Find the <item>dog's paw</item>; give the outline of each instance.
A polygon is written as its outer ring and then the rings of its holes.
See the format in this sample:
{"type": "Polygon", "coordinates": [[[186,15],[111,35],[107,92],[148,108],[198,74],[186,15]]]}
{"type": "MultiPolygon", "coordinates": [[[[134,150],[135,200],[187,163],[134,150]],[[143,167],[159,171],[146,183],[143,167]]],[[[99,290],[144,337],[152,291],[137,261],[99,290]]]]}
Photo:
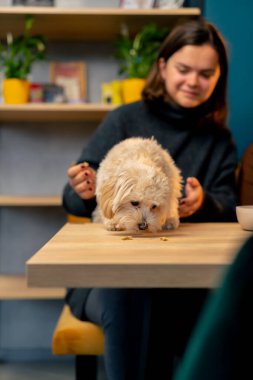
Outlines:
{"type": "Polygon", "coordinates": [[[180,222],[178,217],[173,217],[175,218],[170,218],[167,220],[166,221],[165,225],[163,226],[163,230],[170,230],[175,229],[179,227],[180,222]]]}
{"type": "Polygon", "coordinates": [[[122,228],[117,224],[114,223],[110,221],[106,221],[105,225],[107,230],[110,231],[121,231],[124,229],[122,228]]]}

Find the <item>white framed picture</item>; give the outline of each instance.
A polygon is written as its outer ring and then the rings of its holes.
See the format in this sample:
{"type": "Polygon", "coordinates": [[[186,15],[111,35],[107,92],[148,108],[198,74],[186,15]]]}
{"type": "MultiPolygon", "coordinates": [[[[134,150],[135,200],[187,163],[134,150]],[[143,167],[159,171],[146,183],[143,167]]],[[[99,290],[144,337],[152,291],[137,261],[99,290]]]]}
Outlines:
{"type": "Polygon", "coordinates": [[[67,102],[72,103],[81,103],[87,101],[86,78],[86,65],[82,62],[50,62],[50,82],[63,87],[64,89],[65,95],[67,102]]]}
{"type": "Polygon", "coordinates": [[[184,3],[184,0],[156,0],[155,2],[155,6],[156,8],[165,9],[174,9],[182,7],[184,3]]]}
{"type": "Polygon", "coordinates": [[[119,5],[121,8],[130,9],[144,9],[153,8],[155,0],[121,0],[119,5]]]}

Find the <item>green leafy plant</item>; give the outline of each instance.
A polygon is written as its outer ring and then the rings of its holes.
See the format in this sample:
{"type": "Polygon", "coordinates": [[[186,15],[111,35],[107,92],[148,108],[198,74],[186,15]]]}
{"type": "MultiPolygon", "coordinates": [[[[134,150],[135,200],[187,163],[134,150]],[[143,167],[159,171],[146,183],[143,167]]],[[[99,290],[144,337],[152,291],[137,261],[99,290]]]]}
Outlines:
{"type": "Polygon", "coordinates": [[[25,27],[24,34],[19,36],[13,37],[11,33],[7,33],[7,43],[5,44],[0,43],[0,65],[3,69],[5,78],[13,78],[26,79],[31,70],[32,64],[36,61],[44,59],[45,51],[45,37],[41,35],[30,35],[34,20],[33,16],[30,15],[25,17],[25,27]]]}
{"type": "Polygon", "coordinates": [[[155,60],[161,43],[165,37],[168,32],[168,28],[158,28],[154,23],[144,26],[140,32],[138,32],[134,38],[131,38],[127,35],[122,35],[116,40],[115,45],[115,57],[119,62],[119,74],[125,74],[129,78],[145,78],[149,72],[151,67],[155,60]]]}

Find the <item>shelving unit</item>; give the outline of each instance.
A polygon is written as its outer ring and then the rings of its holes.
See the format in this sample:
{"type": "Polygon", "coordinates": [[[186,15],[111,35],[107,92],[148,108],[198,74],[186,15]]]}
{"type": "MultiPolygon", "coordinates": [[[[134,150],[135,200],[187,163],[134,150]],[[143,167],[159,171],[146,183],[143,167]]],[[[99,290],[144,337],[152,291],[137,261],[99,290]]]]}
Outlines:
{"type": "MultiPolygon", "coordinates": [[[[198,17],[201,13],[200,8],[182,8],[170,10],[149,9],[145,10],[136,10],[101,8],[77,8],[31,7],[0,7],[0,39],[5,41],[8,30],[15,36],[23,32],[24,24],[24,16],[28,14],[34,15],[35,19],[33,33],[46,35],[49,42],[69,42],[110,43],[118,36],[121,30],[127,26],[130,36],[138,32],[145,24],[153,22],[170,28],[181,19],[198,17]]],[[[27,159],[33,159],[30,150],[35,149],[35,165],[28,165],[30,170],[34,169],[34,181],[39,181],[37,170],[41,176],[44,170],[51,169],[42,164],[43,168],[36,166],[36,160],[41,159],[40,155],[42,150],[38,149],[38,139],[43,144],[47,145],[46,139],[52,136],[58,144],[57,133],[61,138],[61,133],[68,141],[75,133],[76,129],[72,128],[72,124],[83,123],[83,130],[89,133],[115,106],[96,103],[88,103],[86,104],[52,104],[0,105],[0,138],[6,143],[7,134],[9,141],[16,133],[18,141],[13,149],[23,143],[22,131],[25,130],[25,138],[29,147],[27,154],[27,159]],[[71,126],[71,134],[67,129],[66,122],[71,126]],[[47,125],[45,138],[43,127],[47,125]],[[4,126],[4,134],[1,130],[4,126]]],[[[14,226],[22,236],[24,229],[22,223],[27,223],[35,235],[31,236],[34,242],[36,235],[41,233],[42,226],[50,232],[49,226],[56,226],[55,217],[59,223],[60,217],[53,208],[60,211],[61,199],[60,194],[46,195],[46,196],[34,194],[27,184],[27,194],[23,196],[24,188],[22,194],[12,195],[12,188],[17,192],[17,187],[4,187],[10,190],[10,194],[0,194],[0,222],[7,236],[6,241],[10,238],[10,242],[13,252],[8,252],[9,257],[20,254],[20,241],[17,246],[11,241],[15,236],[9,236],[8,227],[20,222],[21,226],[14,226]],[[36,222],[40,224],[36,230],[31,224],[36,222]],[[40,208],[44,210],[47,206],[47,210],[40,213],[40,208]],[[7,218],[7,222],[3,224],[3,218],[7,218]],[[21,214],[29,215],[22,219],[21,214]],[[37,215],[32,209],[37,208],[37,215]],[[50,223],[46,220],[49,214],[50,223]]],[[[25,275],[0,273],[0,300],[23,300],[64,299],[65,289],[39,289],[27,288],[25,275]]],[[[8,150],[6,156],[2,156],[10,166],[12,176],[17,166],[14,161],[9,164],[8,150]]],[[[46,147],[47,155],[54,155],[54,150],[52,146],[46,147]]],[[[1,181],[4,181],[4,164],[0,165],[0,171],[1,181]]],[[[60,158],[52,156],[49,161],[56,159],[59,168],[60,158]]],[[[26,171],[17,177],[26,180],[26,171]]],[[[24,249],[27,249],[28,240],[24,238],[24,249]]],[[[26,154],[25,149],[20,149],[19,154],[26,154]]],[[[19,165],[23,171],[26,165],[19,165]]],[[[67,146],[61,142],[63,149],[67,146]]],[[[8,261],[5,255],[4,262],[8,261]]],[[[36,317],[40,316],[39,310],[36,317]]],[[[6,247],[10,250],[7,242],[6,247]]],[[[80,154],[77,150],[76,155],[80,154]]]]}
{"type": "MultiPolygon", "coordinates": [[[[185,8],[161,10],[159,9],[143,9],[137,10],[131,9],[109,8],[67,8],[45,7],[0,7],[0,38],[6,38],[6,32],[10,29],[14,36],[23,32],[24,16],[28,14],[34,15],[35,19],[33,31],[34,34],[40,33],[46,35],[49,41],[76,40],[93,42],[104,41],[111,41],[118,36],[122,27],[127,26],[130,35],[135,34],[145,23],[155,22],[162,26],[172,27],[179,19],[194,17],[198,17],[201,13],[200,8],[185,8]]],[[[106,113],[116,107],[112,105],[90,103],[92,104],[43,104],[7,105],[0,104],[0,123],[11,123],[16,122],[20,123],[29,122],[34,122],[38,123],[49,122],[99,122],[105,117],[106,113]]],[[[50,205],[55,206],[60,205],[59,197],[13,197],[3,194],[0,198],[0,206],[37,206],[50,205]]]]}

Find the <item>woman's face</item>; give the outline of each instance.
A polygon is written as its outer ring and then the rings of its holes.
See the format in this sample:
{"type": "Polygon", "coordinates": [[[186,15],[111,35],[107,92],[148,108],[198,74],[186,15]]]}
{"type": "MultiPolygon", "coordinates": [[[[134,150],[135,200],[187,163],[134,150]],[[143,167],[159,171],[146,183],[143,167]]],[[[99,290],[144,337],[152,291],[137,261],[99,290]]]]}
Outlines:
{"type": "Polygon", "coordinates": [[[162,57],[159,62],[159,66],[161,75],[165,82],[165,86],[168,93],[173,102],[182,107],[189,108],[198,106],[207,101],[213,92],[220,76],[220,68],[218,55],[214,48],[208,44],[198,46],[192,45],[187,45],[181,48],[170,57],[166,63],[162,57]]]}

